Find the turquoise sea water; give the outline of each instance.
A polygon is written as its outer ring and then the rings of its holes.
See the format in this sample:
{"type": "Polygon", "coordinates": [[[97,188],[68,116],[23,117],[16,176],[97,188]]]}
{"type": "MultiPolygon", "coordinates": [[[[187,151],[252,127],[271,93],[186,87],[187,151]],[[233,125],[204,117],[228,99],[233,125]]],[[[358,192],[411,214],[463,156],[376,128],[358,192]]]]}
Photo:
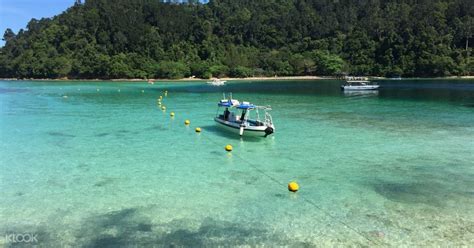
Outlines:
{"type": "Polygon", "coordinates": [[[0,246],[26,245],[3,238],[10,234],[35,234],[40,247],[78,246],[91,247],[170,246],[347,246],[452,246],[471,245],[474,238],[474,95],[474,81],[458,80],[381,81],[383,88],[377,93],[341,93],[337,81],[232,82],[222,87],[211,87],[202,82],[141,84],[137,83],[0,81],[0,190],[0,246]],[[240,138],[216,127],[213,121],[223,91],[232,92],[235,98],[273,107],[272,115],[276,126],[276,135],[266,138],[240,138]],[[168,110],[162,112],[155,103],[164,90],[169,90],[163,101],[168,110]],[[300,184],[300,192],[289,193],[286,184],[294,180],[300,184]],[[232,154],[224,151],[226,143],[234,146],[232,154]],[[200,135],[194,132],[195,126],[204,129],[200,135]],[[188,128],[183,123],[186,118],[192,122],[188,128]],[[169,115],[171,110],[177,114],[173,119],[169,115]]]}

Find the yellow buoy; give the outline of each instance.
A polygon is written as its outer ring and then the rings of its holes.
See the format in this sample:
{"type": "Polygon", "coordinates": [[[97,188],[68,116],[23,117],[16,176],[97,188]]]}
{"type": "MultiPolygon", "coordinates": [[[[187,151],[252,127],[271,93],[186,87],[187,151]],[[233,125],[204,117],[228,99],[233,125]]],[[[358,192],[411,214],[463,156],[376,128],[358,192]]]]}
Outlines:
{"type": "Polygon", "coordinates": [[[295,192],[299,190],[299,185],[295,182],[290,182],[288,185],[288,190],[292,192],[295,192]]]}
{"type": "Polygon", "coordinates": [[[163,111],[167,109],[165,108],[167,107],[163,106],[161,108],[163,111]]]}
{"type": "Polygon", "coordinates": [[[200,133],[201,132],[201,128],[199,127],[198,126],[195,130],[195,132],[200,133]]]}
{"type": "Polygon", "coordinates": [[[163,98],[160,94],[159,99],[161,100],[163,98]]]}
{"type": "Polygon", "coordinates": [[[229,152],[233,150],[233,149],[232,145],[229,144],[225,146],[225,150],[229,152]]]}
{"type": "Polygon", "coordinates": [[[184,124],[187,125],[191,124],[190,123],[190,121],[189,120],[185,120],[184,124]]]}
{"type": "Polygon", "coordinates": [[[173,113],[172,111],[170,114],[171,117],[174,117],[175,115],[174,111],[173,113]]]}

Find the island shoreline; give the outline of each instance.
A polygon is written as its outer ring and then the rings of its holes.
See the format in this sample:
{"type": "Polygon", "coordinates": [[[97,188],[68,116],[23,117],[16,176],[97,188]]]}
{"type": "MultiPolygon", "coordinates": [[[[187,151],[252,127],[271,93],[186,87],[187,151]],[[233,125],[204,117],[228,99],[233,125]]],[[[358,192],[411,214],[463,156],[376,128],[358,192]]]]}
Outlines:
{"type": "MultiPolygon", "coordinates": [[[[0,78],[0,80],[9,81],[68,81],[75,82],[73,81],[98,82],[150,82],[148,81],[158,82],[162,81],[173,82],[206,81],[213,80],[214,78],[207,79],[190,77],[190,78],[169,79],[165,78],[156,78],[144,79],[134,78],[128,79],[124,78],[114,79],[81,79],[59,78],[55,79],[49,78],[0,78]]],[[[224,77],[218,79],[225,81],[244,81],[253,80],[257,81],[270,80],[331,80],[338,79],[335,77],[311,76],[284,76],[280,77],[256,77],[238,78],[224,77]]]]}
{"type": "MultiPolygon", "coordinates": [[[[136,78],[130,79],[78,79],[60,78],[56,79],[46,78],[0,78],[0,80],[7,81],[42,81],[65,82],[125,82],[138,83],[181,82],[206,82],[213,79],[191,78],[169,79],[162,79],[157,78],[147,79],[140,79],[136,78]]],[[[219,79],[223,81],[278,81],[301,80],[341,80],[341,78],[332,76],[279,76],[277,77],[256,77],[238,78],[224,77],[219,79]]],[[[426,78],[422,77],[406,78],[402,79],[412,79],[416,80],[431,79],[474,79],[474,76],[453,76],[449,77],[432,77],[426,78]]],[[[372,76],[366,76],[370,79],[375,80],[390,80],[391,78],[372,76]]]]}

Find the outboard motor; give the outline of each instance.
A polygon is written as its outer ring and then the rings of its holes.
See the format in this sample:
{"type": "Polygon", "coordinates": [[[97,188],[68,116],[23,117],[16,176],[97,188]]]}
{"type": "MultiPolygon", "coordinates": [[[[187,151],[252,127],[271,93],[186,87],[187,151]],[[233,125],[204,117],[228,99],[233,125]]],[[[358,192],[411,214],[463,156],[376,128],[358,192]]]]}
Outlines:
{"type": "Polygon", "coordinates": [[[271,127],[267,127],[265,130],[265,134],[264,137],[268,137],[267,136],[272,134],[274,131],[275,130],[271,127]]]}

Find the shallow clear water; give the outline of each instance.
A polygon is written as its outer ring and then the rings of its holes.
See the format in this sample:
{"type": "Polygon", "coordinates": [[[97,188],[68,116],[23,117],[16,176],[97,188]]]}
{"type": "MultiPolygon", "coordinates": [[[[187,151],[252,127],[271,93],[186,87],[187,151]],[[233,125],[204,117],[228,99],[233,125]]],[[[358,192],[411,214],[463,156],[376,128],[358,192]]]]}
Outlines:
{"type": "Polygon", "coordinates": [[[381,81],[383,88],[377,93],[340,93],[338,81],[233,82],[223,87],[212,87],[200,82],[144,84],[138,83],[121,83],[0,81],[0,159],[1,165],[0,246],[15,245],[2,234],[33,233],[37,235],[37,244],[44,247],[61,246],[174,246],[264,245],[268,246],[387,245],[470,245],[474,236],[474,82],[462,80],[381,81]],[[216,102],[221,99],[223,91],[232,91],[235,98],[273,107],[272,115],[277,129],[274,137],[241,139],[216,127],[212,119],[216,112],[216,102]],[[155,103],[165,89],[170,93],[162,100],[168,111],[162,112],[155,103]],[[294,180],[300,184],[300,191],[294,194],[287,191],[287,183],[294,180]],[[235,146],[232,154],[224,151],[226,143],[235,146]],[[195,134],[194,127],[202,127],[203,133],[195,134]],[[192,121],[188,128],[183,123],[186,118],[192,121]],[[171,110],[177,114],[173,119],[168,116],[171,110]]]}

